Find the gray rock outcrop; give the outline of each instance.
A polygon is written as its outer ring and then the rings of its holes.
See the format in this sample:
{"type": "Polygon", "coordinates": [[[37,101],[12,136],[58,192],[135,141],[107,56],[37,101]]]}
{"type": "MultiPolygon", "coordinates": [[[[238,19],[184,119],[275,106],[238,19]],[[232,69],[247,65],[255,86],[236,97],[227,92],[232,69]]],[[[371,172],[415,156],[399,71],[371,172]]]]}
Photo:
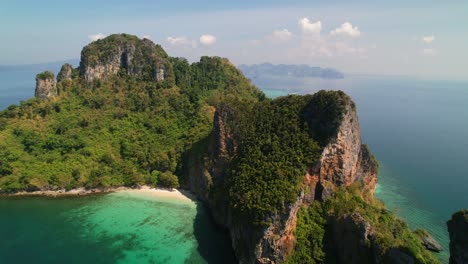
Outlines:
{"type": "Polygon", "coordinates": [[[80,75],[89,83],[95,80],[104,79],[121,71],[129,75],[148,81],[161,82],[169,79],[173,79],[173,72],[167,55],[160,46],[147,39],[142,40],[135,36],[124,34],[116,34],[101,40],[95,41],[83,48],[81,55],[80,70],[80,75]]]}
{"type": "Polygon", "coordinates": [[[441,245],[425,230],[423,229],[418,229],[412,232],[420,239],[420,240],[422,244],[426,249],[434,252],[438,252],[443,251],[443,249],[441,245]]]}
{"type": "Polygon", "coordinates": [[[71,80],[72,78],[72,76],[73,66],[67,63],[62,66],[60,71],[57,76],[57,82],[59,83],[67,80],[71,80]]]}
{"type": "Polygon", "coordinates": [[[55,78],[53,73],[49,71],[46,71],[36,75],[36,80],[35,97],[40,99],[44,99],[51,98],[57,96],[57,90],[55,78]]]}

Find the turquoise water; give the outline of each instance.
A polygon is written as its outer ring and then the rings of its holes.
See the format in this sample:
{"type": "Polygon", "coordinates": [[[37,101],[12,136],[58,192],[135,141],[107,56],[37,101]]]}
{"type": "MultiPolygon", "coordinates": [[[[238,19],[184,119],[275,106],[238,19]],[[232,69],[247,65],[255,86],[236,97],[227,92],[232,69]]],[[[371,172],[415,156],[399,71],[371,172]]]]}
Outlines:
{"type": "Polygon", "coordinates": [[[121,192],[112,194],[70,198],[0,198],[0,263],[235,263],[229,240],[225,233],[217,229],[205,209],[200,205],[192,201],[185,201],[174,198],[162,198],[140,193],[121,192]]]}
{"type": "Polygon", "coordinates": [[[376,196],[385,202],[386,206],[409,223],[411,228],[426,228],[441,243],[446,250],[436,255],[444,262],[448,262],[448,236],[446,222],[454,211],[468,207],[468,81],[441,81],[401,78],[362,76],[351,76],[341,80],[324,80],[309,78],[277,78],[271,77],[253,80],[268,94],[278,95],[278,91],[282,91],[283,95],[289,93],[313,93],[321,89],[344,90],[356,101],[362,132],[363,141],[368,144],[380,163],[379,183],[376,196]],[[286,90],[285,87],[294,87],[286,90]]]}

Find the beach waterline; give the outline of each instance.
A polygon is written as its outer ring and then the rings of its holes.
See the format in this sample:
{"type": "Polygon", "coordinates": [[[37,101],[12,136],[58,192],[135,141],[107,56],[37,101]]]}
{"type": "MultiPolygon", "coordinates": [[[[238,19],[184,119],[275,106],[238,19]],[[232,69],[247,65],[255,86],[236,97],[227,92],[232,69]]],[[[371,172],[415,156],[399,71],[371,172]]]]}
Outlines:
{"type": "Polygon", "coordinates": [[[235,263],[229,239],[225,231],[217,228],[206,209],[199,203],[177,190],[172,191],[147,188],[116,191],[108,194],[72,197],[24,197],[20,196],[0,198],[0,211],[3,215],[0,219],[0,263],[24,263],[28,262],[41,263],[219,263],[235,263]],[[26,247],[29,254],[23,254],[26,247]]]}

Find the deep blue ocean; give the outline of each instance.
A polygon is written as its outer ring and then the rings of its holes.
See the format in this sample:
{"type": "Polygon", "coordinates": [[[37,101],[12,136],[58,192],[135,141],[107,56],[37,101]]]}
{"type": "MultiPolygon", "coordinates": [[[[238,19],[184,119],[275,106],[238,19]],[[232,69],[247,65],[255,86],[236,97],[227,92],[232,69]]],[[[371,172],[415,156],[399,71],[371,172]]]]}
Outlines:
{"type": "MultiPolygon", "coordinates": [[[[251,80],[271,98],[292,93],[302,94],[313,93],[321,89],[334,90],[342,90],[349,94],[356,102],[362,131],[363,142],[368,144],[380,163],[379,184],[375,195],[386,203],[387,207],[409,223],[411,228],[426,228],[447,250],[437,255],[446,263],[448,258],[448,236],[446,224],[452,213],[463,208],[468,208],[468,81],[432,80],[398,77],[360,76],[356,75],[339,80],[324,80],[315,78],[269,77],[256,78],[251,80]]],[[[19,68],[12,69],[0,69],[0,110],[11,104],[16,104],[34,95],[35,75],[41,68],[19,68]]],[[[48,68],[57,72],[58,66],[48,68]]]]}

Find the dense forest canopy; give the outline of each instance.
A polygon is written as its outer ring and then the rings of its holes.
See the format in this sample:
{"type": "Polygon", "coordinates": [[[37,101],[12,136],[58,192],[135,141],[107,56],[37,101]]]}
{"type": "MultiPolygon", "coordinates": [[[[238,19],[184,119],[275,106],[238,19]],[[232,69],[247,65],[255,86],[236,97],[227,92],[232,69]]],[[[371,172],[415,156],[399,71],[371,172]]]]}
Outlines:
{"type": "MultiPolygon", "coordinates": [[[[66,189],[81,187],[98,187],[131,186],[156,183],[158,175],[174,174],[179,165],[181,154],[194,143],[209,135],[212,127],[212,120],[216,105],[225,98],[236,98],[236,100],[252,102],[265,99],[264,95],[255,87],[226,59],[215,57],[203,57],[200,62],[189,65],[185,59],[171,58],[178,84],[167,87],[160,87],[156,83],[139,79],[122,71],[108,79],[87,84],[75,74],[71,81],[65,81],[58,84],[59,96],[48,100],[32,99],[22,102],[19,106],[13,105],[0,113],[0,188],[2,192],[66,189]]],[[[173,181],[159,181],[160,185],[173,181]]],[[[106,40],[105,46],[111,45],[106,40]]]]}

